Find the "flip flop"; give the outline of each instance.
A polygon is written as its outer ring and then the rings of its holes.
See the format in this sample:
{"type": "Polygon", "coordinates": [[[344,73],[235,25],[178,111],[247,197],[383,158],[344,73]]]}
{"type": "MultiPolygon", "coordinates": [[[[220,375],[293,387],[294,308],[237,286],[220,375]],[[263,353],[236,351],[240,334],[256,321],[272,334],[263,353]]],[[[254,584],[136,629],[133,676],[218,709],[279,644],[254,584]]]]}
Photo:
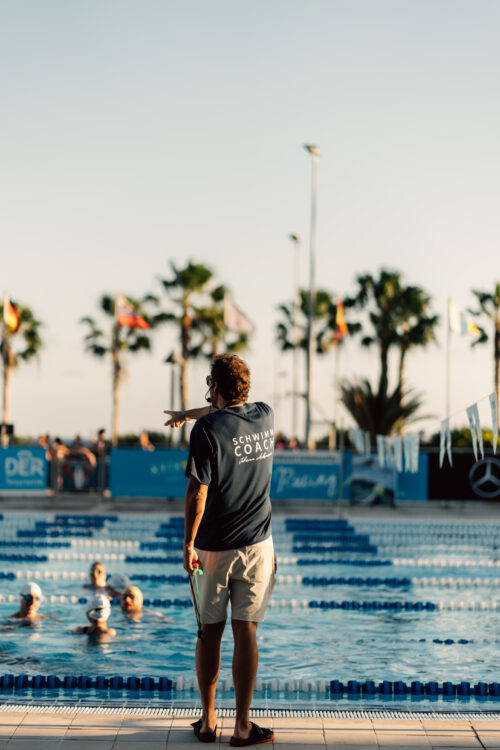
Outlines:
{"type": "Polygon", "coordinates": [[[202,720],[200,719],[190,724],[193,728],[194,733],[197,739],[201,742],[206,742],[208,743],[217,741],[216,740],[217,724],[213,731],[201,732],[202,720]]]}
{"type": "Polygon", "coordinates": [[[251,727],[249,735],[247,739],[236,738],[232,736],[229,743],[232,746],[240,747],[270,742],[273,740],[274,736],[273,730],[259,727],[256,723],[251,722],[251,727]]]}

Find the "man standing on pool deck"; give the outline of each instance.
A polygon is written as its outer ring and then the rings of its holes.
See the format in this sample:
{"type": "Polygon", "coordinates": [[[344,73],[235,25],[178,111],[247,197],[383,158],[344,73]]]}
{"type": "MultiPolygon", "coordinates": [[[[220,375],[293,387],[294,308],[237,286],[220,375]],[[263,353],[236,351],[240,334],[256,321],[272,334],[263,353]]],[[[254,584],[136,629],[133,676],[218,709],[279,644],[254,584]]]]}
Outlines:
{"type": "Polygon", "coordinates": [[[236,705],[235,728],[229,744],[238,747],[271,741],[274,733],[249,721],[249,715],[258,665],[257,626],[262,621],[275,581],[275,560],[271,530],[271,507],[269,495],[274,445],[273,411],[265,402],[247,403],[250,381],[248,366],[236,355],[224,354],[214,358],[207,381],[209,407],[179,412],[166,411],[171,416],[165,425],[181,426],[185,420],[198,419],[192,430],[186,475],[189,479],[185,501],[185,530],[184,567],[192,576],[196,567],[202,568],[204,574],[198,577],[201,629],[196,648],[196,666],[203,713],[202,718],[193,724],[195,734],[202,743],[216,741],[215,695],[220,666],[220,643],[226,622],[228,602],[231,602],[231,621],[234,640],[233,671],[236,705]]]}

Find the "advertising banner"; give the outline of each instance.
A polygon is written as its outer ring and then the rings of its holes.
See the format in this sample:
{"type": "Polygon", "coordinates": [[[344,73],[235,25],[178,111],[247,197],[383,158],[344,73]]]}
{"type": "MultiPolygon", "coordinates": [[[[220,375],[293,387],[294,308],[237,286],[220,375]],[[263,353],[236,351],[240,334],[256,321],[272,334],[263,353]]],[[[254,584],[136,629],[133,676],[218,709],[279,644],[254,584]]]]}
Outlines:
{"type": "Polygon", "coordinates": [[[48,463],[45,456],[45,450],[41,447],[33,447],[15,446],[0,450],[0,495],[25,494],[42,494],[46,492],[47,484],[48,463]]]}
{"type": "Polygon", "coordinates": [[[184,476],[187,459],[187,451],[179,450],[166,450],[144,451],[133,448],[119,448],[111,450],[110,475],[110,491],[112,496],[127,497],[146,497],[183,498],[186,490],[187,480],[184,476]]]}
{"type": "MultiPolygon", "coordinates": [[[[271,500],[303,500],[336,501],[340,497],[358,504],[390,503],[401,500],[427,500],[427,457],[424,453],[419,455],[419,470],[417,474],[396,473],[391,469],[380,469],[375,456],[353,456],[350,452],[338,453],[317,452],[313,453],[280,451],[275,454],[271,487],[271,500]]],[[[118,448],[111,451],[110,478],[111,496],[139,497],[184,498],[187,480],[184,476],[188,451],[161,449],[152,452],[129,448],[118,448]]]]}

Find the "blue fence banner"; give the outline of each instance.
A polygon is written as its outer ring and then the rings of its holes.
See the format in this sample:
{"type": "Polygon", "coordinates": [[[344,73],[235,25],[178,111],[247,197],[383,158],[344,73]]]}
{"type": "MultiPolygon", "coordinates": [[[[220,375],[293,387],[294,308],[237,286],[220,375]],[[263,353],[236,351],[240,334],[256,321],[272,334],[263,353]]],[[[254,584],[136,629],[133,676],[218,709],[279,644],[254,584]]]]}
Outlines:
{"type": "Polygon", "coordinates": [[[186,490],[187,480],[184,475],[187,461],[187,451],[179,450],[160,449],[153,451],[144,451],[133,448],[118,448],[111,451],[110,474],[110,491],[112,496],[131,497],[148,497],[183,498],[186,490]]]}
{"type": "MultiPolygon", "coordinates": [[[[391,469],[379,469],[375,456],[357,456],[347,451],[342,454],[322,452],[311,453],[282,451],[275,453],[271,486],[271,500],[303,500],[336,501],[339,497],[361,504],[410,500],[428,500],[428,456],[422,452],[419,457],[419,469],[416,474],[398,473],[391,469]]],[[[184,498],[188,479],[184,476],[188,453],[182,450],[158,449],[152,452],[131,448],[112,449],[110,467],[110,490],[112,496],[138,497],[184,498]]]]}
{"type": "Polygon", "coordinates": [[[0,494],[25,493],[45,493],[47,488],[48,464],[45,454],[45,450],[41,447],[14,446],[0,450],[0,494]]]}

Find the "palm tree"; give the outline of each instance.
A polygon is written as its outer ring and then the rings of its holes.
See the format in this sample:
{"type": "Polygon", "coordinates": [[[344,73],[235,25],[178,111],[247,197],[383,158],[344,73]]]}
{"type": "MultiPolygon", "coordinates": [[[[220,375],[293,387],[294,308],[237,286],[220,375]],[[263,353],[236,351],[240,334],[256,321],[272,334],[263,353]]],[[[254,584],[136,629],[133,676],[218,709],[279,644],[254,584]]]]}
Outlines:
{"type": "MultiPolygon", "coordinates": [[[[178,328],[179,333],[181,354],[180,363],[181,376],[180,381],[180,397],[182,410],[187,409],[188,381],[188,364],[190,359],[201,356],[202,348],[199,342],[193,342],[193,334],[199,327],[196,321],[196,311],[195,304],[198,297],[204,293],[213,278],[213,272],[207,266],[189,261],[184,268],[180,268],[171,261],[170,266],[172,273],[171,278],[161,278],[160,280],[171,301],[178,307],[175,312],[168,311],[160,313],[152,318],[155,323],[170,322],[178,328]]],[[[185,445],[185,424],[181,430],[181,442],[185,445]]]]}
{"type": "Polygon", "coordinates": [[[419,394],[415,394],[411,391],[402,392],[398,385],[391,394],[381,390],[374,392],[368,379],[362,379],[352,384],[346,381],[341,384],[341,400],[347,410],[351,415],[358,426],[372,435],[389,435],[392,431],[401,432],[403,427],[408,421],[412,421],[422,402],[419,394]]]}
{"type": "Polygon", "coordinates": [[[221,284],[217,286],[208,293],[208,304],[200,307],[193,307],[194,315],[192,326],[192,330],[198,334],[198,346],[194,346],[193,350],[196,357],[200,354],[211,360],[220,353],[221,345],[225,352],[241,352],[249,346],[249,335],[242,333],[233,333],[228,330],[225,321],[225,301],[228,291],[225,285],[221,284]]]}
{"type": "MultiPolygon", "coordinates": [[[[478,317],[483,316],[487,317],[493,326],[493,332],[491,338],[493,343],[494,377],[495,391],[500,402],[500,284],[496,283],[493,293],[476,290],[472,290],[479,304],[479,310],[471,310],[472,314],[478,317]]],[[[485,329],[479,326],[480,334],[472,343],[472,346],[488,342],[489,337],[485,329]]]]}
{"type": "Polygon", "coordinates": [[[439,316],[430,314],[429,310],[431,299],[421,288],[414,286],[408,286],[402,289],[400,304],[403,321],[397,330],[398,339],[397,344],[399,348],[399,372],[398,387],[403,393],[405,382],[405,362],[408,352],[417,346],[425,348],[429,343],[436,341],[435,329],[439,322],[439,316]]]}
{"type": "Polygon", "coordinates": [[[358,290],[355,296],[345,302],[367,310],[372,330],[371,334],[363,336],[361,344],[367,347],[375,344],[379,347],[380,365],[379,387],[377,391],[381,394],[388,394],[388,361],[389,351],[395,347],[399,349],[400,356],[398,376],[398,389],[403,393],[405,364],[407,353],[416,346],[424,346],[435,339],[434,329],[439,321],[439,317],[431,314],[429,310],[431,298],[421,288],[414,286],[404,286],[400,272],[381,269],[378,279],[369,273],[357,277],[358,290]]]}
{"type": "MultiPolygon", "coordinates": [[[[282,314],[282,320],[278,322],[276,329],[277,339],[282,351],[292,351],[296,349],[302,350],[307,353],[308,344],[307,333],[309,306],[309,290],[299,290],[299,319],[294,323],[294,302],[279,305],[278,309],[282,314]]],[[[315,349],[317,354],[324,354],[335,344],[329,328],[329,323],[332,313],[332,308],[336,309],[332,300],[332,295],[324,289],[317,289],[315,296],[315,306],[313,312],[313,327],[315,331],[314,335],[316,344],[315,349]]]]}
{"type": "MultiPolygon", "coordinates": [[[[10,387],[12,370],[18,366],[22,361],[27,362],[36,357],[42,345],[39,330],[41,323],[35,316],[31,309],[16,302],[12,302],[19,317],[18,328],[14,331],[4,324],[1,345],[1,352],[3,367],[3,394],[2,423],[6,424],[9,420],[10,404],[10,387]]],[[[0,302],[0,315],[3,320],[4,305],[0,302]]]]}
{"type": "MultiPolygon", "coordinates": [[[[124,373],[123,353],[128,352],[134,353],[143,350],[151,350],[151,337],[140,328],[120,326],[116,318],[115,309],[115,297],[105,293],[101,298],[99,304],[100,309],[108,318],[112,319],[111,326],[106,332],[93,317],[83,317],[80,322],[88,326],[88,333],[84,336],[85,349],[93,355],[100,358],[110,355],[112,364],[112,445],[116,446],[118,441],[119,403],[120,387],[124,373]]],[[[157,298],[152,295],[147,295],[139,300],[130,297],[126,298],[136,311],[140,315],[153,327],[154,323],[154,316],[148,317],[144,308],[149,303],[158,304],[157,298]]]]}

